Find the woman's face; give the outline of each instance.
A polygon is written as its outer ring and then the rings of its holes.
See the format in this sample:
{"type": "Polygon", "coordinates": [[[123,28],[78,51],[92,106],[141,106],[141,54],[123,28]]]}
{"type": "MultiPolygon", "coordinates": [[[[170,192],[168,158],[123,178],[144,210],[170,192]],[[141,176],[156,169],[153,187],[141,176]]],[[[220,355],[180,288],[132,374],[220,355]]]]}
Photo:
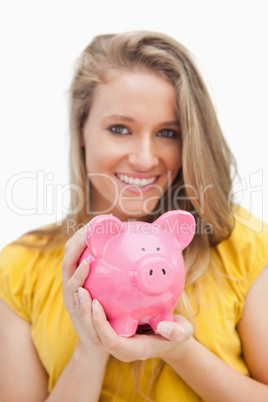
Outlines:
{"type": "Polygon", "coordinates": [[[143,218],[152,212],[161,196],[175,178],[181,166],[181,151],[180,128],[175,109],[175,91],[173,85],[166,80],[153,73],[152,72],[122,72],[114,76],[106,83],[99,86],[87,120],[83,129],[82,144],[85,148],[86,158],[86,168],[91,184],[90,204],[87,213],[112,214],[122,220],[143,218]]]}

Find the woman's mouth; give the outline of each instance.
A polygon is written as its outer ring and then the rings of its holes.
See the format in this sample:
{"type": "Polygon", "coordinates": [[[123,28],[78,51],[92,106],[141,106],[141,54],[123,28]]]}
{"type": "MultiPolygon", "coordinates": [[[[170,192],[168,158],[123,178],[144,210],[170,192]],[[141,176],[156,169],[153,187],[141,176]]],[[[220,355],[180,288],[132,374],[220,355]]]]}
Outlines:
{"type": "Polygon", "coordinates": [[[156,181],[159,177],[159,175],[157,176],[152,176],[147,178],[141,177],[135,177],[133,176],[120,173],[115,173],[115,176],[122,182],[127,185],[136,187],[141,188],[147,187],[147,186],[151,185],[156,182],[156,181]]]}

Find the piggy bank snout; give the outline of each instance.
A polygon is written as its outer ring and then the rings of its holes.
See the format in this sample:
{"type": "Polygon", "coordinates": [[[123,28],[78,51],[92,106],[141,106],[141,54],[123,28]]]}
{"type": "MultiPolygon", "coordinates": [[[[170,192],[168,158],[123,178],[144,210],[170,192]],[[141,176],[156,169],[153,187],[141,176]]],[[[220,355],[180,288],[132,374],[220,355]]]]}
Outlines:
{"type": "Polygon", "coordinates": [[[136,273],[135,284],[138,289],[143,292],[153,294],[158,294],[166,292],[170,289],[173,284],[175,280],[175,269],[172,264],[165,259],[155,258],[148,258],[138,262],[136,269],[136,273]]]}

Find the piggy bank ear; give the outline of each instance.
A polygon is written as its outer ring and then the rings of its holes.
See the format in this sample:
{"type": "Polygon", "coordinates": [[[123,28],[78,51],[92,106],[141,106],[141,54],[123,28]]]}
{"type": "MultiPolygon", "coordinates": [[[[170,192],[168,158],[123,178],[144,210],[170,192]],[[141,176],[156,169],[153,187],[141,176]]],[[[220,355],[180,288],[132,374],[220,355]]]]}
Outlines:
{"type": "Polygon", "coordinates": [[[120,220],[115,217],[111,215],[99,215],[91,220],[88,226],[87,231],[86,239],[88,247],[89,247],[90,251],[95,258],[99,258],[103,255],[108,244],[111,239],[125,232],[126,230],[123,224],[120,220]]]}
{"type": "Polygon", "coordinates": [[[153,224],[159,224],[162,230],[163,230],[167,233],[170,233],[176,238],[180,245],[182,250],[191,242],[194,236],[195,232],[196,225],[195,224],[195,220],[192,214],[186,211],[178,210],[170,211],[165,213],[156,220],[153,224]]]}

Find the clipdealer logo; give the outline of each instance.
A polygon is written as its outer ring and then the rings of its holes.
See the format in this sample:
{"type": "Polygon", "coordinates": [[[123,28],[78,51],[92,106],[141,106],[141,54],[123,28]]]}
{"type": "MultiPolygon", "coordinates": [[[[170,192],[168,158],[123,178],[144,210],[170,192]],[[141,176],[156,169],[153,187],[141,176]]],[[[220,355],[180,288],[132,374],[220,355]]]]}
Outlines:
{"type": "Polygon", "coordinates": [[[24,216],[41,215],[53,216],[56,221],[60,221],[71,212],[76,213],[82,209],[84,204],[84,195],[82,190],[79,186],[72,184],[65,184],[55,183],[55,175],[51,172],[46,173],[40,170],[36,172],[31,172],[29,171],[17,173],[8,180],[5,190],[5,200],[8,207],[15,214],[24,216]],[[71,190],[76,193],[77,205],[72,210],[68,207],[71,190]],[[22,193],[22,191],[27,191],[27,205],[23,205],[21,194],[18,194],[18,187],[22,193]]]}
{"type": "Polygon", "coordinates": [[[231,191],[229,195],[229,207],[231,211],[231,204],[233,199],[240,205],[245,205],[246,212],[242,215],[237,213],[233,211],[234,216],[236,220],[246,227],[247,227],[256,232],[261,232],[263,228],[263,223],[262,219],[255,219],[255,215],[257,215],[258,211],[261,212],[261,217],[263,217],[263,170],[261,169],[252,173],[247,177],[242,178],[238,181],[233,184],[231,191]]]}
{"type": "MultiPolygon", "coordinates": [[[[90,209],[89,201],[90,185],[86,195],[78,185],[72,184],[64,184],[56,182],[55,175],[51,172],[39,171],[29,171],[17,173],[11,177],[6,184],[5,195],[6,206],[15,214],[23,216],[43,215],[50,216],[60,225],[63,219],[69,215],[75,214],[82,210],[86,204],[88,214],[97,212],[90,209]],[[70,194],[72,194],[73,202],[72,207],[70,207],[70,194]]],[[[246,226],[257,232],[261,232],[263,228],[263,224],[261,220],[256,220],[253,215],[263,216],[263,170],[258,170],[234,183],[229,195],[229,206],[238,222],[246,226]],[[240,205],[246,205],[245,207],[248,212],[241,215],[232,210],[232,204],[233,200],[237,200],[240,205]]],[[[167,200],[171,207],[171,200],[175,209],[179,209],[179,202],[186,199],[191,201],[193,199],[200,201],[201,215],[209,205],[205,205],[205,198],[204,196],[207,191],[213,191],[213,185],[202,186],[198,189],[188,185],[180,186],[176,189],[174,193],[171,192],[171,174],[168,178],[167,200]],[[190,187],[191,197],[183,196],[185,187],[190,187]]],[[[88,186],[92,177],[99,176],[99,180],[110,180],[114,186],[114,199],[109,208],[103,211],[98,211],[98,214],[109,214],[117,204],[127,215],[128,211],[123,207],[122,200],[130,200],[133,198],[125,195],[125,189],[120,191],[113,177],[101,173],[97,174],[88,175],[88,186]]],[[[164,213],[165,211],[162,194],[164,190],[157,185],[156,189],[159,193],[160,201],[159,214],[164,213]]],[[[143,205],[144,211],[149,214],[152,212],[146,210],[150,197],[143,199],[143,194],[141,190],[138,196],[143,205]]],[[[213,228],[203,226],[198,228],[199,232],[211,232],[213,228]]],[[[72,226],[72,222],[70,222],[70,229],[72,226]]],[[[77,226],[73,222],[73,227],[77,226]]]]}

